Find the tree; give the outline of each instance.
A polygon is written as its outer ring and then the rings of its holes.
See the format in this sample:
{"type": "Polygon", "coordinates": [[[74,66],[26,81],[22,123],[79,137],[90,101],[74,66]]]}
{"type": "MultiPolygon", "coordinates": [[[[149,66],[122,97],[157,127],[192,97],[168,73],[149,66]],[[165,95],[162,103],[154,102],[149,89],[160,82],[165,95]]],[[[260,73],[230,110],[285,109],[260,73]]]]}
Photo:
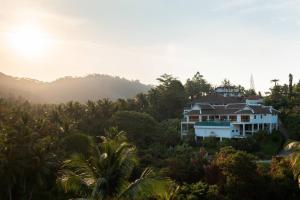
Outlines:
{"type": "MultiPolygon", "coordinates": [[[[288,159],[274,158],[273,158],[271,163],[270,172],[270,176],[272,181],[270,185],[271,190],[269,196],[270,198],[275,199],[297,199],[299,196],[300,191],[294,178],[290,163],[288,159]]],[[[297,180],[297,175],[295,177],[297,180]]]]}
{"type": "Polygon", "coordinates": [[[289,74],[289,96],[290,100],[291,100],[293,93],[293,75],[291,74],[289,74]]]}
{"type": "Polygon", "coordinates": [[[194,152],[192,147],[191,147],[186,144],[182,144],[184,145],[178,145],[173,148],[172,147],[169,151],[169,156],[167,159],[167,172],[168,176],[180,183],[194,183],[200,181],[200,179],[204,177],[204,165],[207,164],[206,154],[201,151],[201,150],[198,152],[194,152]]]}
{"type": "Polygon", "coordinates": [[[225,78],[222,82],[222,86],[226,88],[233,86],[232,85],[232,83],[230,82],[231,81],[225,78]]]}
{"type": "Polygon", "coordinates": [[[256,165],[254,156],[245,152],[241,151],[237,151],[230,147],[223,147],[217,155],[215,159],[215,163],[220,169],[225,178],[225,183],[224,188],[227,195],[229,199],[239,199],[242,197],[245,199],[254,199],[259,197],[260,193],[260,187],[258,183],[257,165],[256,165]]]}
{"type": "Polygon", "coordinates": [[[53,183],[55,172],[59,162],[55,148],[57,140],[54,134],[52,136],[48,135],[46,131],[55,132],[57,129],[47,126],[47,131],[44,126],[47,123],[34,117],[31,112],[31,107],[29,104],[28,108],[24,109],[26,107],[14,108],[14,112],[9,111],[11,114],[6,117],[2,122],[0,129],[0,174],[1,178],[0,183],[0,199],[10,199],[8,200],[25,198],[26,199],[32,199],[36,197],[36,193],[41,193],[47,189],[49,189],[49,185],[53,183]]]}
{"type": "Polygon", "coordinates": [[[113,116],[111,120],[112,125],[117,127],[122,130],[126,131],[126,134],[129,140],[139,147],[151,145],[157,138],[158,137],[158,130],[157,128],[158,124],[156,120],[151,116],[149,114],[136,112],[134,111],[117,111],[113,116]]]}
{"type": "Polygon", "coordinates": [[[185,84],[185,89],[188,96],[191,101],[211,92],[212,88],[210,84],[208,83],[207,82],[199,72],[197,72],[193,77],[192,79],[188,79],[185,84]]]}
{"type": "Polygon", "coordinates": [[[195,200],[199,199],[204,200],[213,200],[222,199],[219,193],[219,190],[217,186],[215,185],[207,185],[206,183],[200,182],[196,182],[198,183],[188,184],[183,184],[182,187],[181,185],[177,191],[174,199],[179,200],[187,200],[185,199],[191,200],[195,200]]]}
{"type": "Polygon", "coordinates": [[[158,137],[156,141],[159,141],[159,143],[164,145],[167,146],[174,146],[178,145],[181,141],[180,132],[179,134],[180,126],[180,120],[176,119],[170,119],[162,121],[159,125],[159,129],[160,137],[158,137]]]}
{"type": "Polygon", "coordinates": [[[94,151],[89,159],[85,159],[78,154],[71,157],[71,159],[65,161],[63,167],[61,176],[59,181],[66,192],[73,191],[79,197],[97,199],[139,199],[154,196],[164,192],[167,187],[168,181],[167,179],[157,177],[152,170],[146,169],[138,179],[132,182],[129,181],[133,169],[137,162],[136,152],[135,147],[129,144],[126,139],[123,132],[118,132],[117,129],[110,129],[110,132],[107,133],[106,137],[102,137],[103,142],[94,146],[94,151]]]}
{"type": "Polygon", "coordinates": [[[135,101],[137,105],[138,111],[143,112],[147,111],[149,104],[147,95],[143,93],[140,93],[136,95],[135,100],[135,101]]]}
{"type": "Polygon", "coordinates": [[[159,120],[162,120],[170,118],[175,118],[180,117],[183,108],[187,101],[187,99],[185,91],[183,86],[180,81],[170,75],[165,74],[160,77],[161,78],[156,79],[158,80],[160,84],[156,87],[151,89],[148,94],[150,106],[149,111],[153,116],[159,120]]]}
{"type": "Polygon", "coordinates": [[[256,90],[250,89],[249,90],[245,90],[243,91],[244,95],[244,96],[249,97],[247,96],[252,96],[257,95],[255,91],[256,90]]]}
{"type": "Polygon", "coordinates": [[[298,180],[299,187],[300,189],[300,142],[296,141],[293,141],[286,145],[285,149],[286,151],[290,151],[292,152],[287,158],[287,159],[290,163],[290,166],[295,179],[298,180]]]}
{"type": "MultiPolygon", "coordinates": [[[[270,90],[270,95],[265,98],[265,103],[269,105],[271,105],[276,109],[286,108],[288,105],[288,85],[278,85],[276,81],[275,83],[276,83],[270,90]]],[[[276,78],[275,80],[277,80],[276,78]]]]}
{"type": "Polygon", "coordinates": [[[274,86],[277,86],[277,81],[278,83],[279,79],[273,79],[270,81],[274,83],[274,86]]]}

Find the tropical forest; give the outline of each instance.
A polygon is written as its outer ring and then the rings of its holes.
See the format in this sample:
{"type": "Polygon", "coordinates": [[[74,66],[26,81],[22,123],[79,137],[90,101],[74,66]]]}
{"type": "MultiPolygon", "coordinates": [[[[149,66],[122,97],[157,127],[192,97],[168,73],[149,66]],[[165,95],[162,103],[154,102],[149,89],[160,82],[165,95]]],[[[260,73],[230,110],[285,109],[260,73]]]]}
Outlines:
{"type": "MultiPolygon", "coordinates": [[[[275,79],[270,85],[269,93],[262,97],[265,105],[270,105],[279,111],[280,129],[269,133],[261,131],[250,137],[239,139],[229,139],[217,140],[213,137],[197,142],[193,131],[182,137],[180,133],[180,124],[184,107],[192,100],[213,92],[213,87],[200,73],[196,74],[183,83],[172,75],[164,74],[157,79],[159,83],[147,92],[137,94],[131,98],[121,98],[114,100],[105,98],[93,101],[89,100],[85,102],[71,101],[64,103],[33,103],[20,96],[8,96],[0,98],[0,200],[62,200],[71,199],[110,200],[221,200],[261,200],[269,199],[276,200],[300,200],[300,82],[294,83],[292,73],[287,84],[279,84],[275,79]]],[[[260,95],[254,90],[247,90],[240,86],[235,86],[241,89],[243,96],[260,95]]],[[[228,79],[221,84],[233,85],[228,79]]]]}

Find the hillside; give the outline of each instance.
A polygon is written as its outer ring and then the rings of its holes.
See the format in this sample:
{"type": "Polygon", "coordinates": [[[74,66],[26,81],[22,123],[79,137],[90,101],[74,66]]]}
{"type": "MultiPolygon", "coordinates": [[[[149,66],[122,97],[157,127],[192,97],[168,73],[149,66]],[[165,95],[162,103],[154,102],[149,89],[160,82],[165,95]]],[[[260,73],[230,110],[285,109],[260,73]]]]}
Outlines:
{"type": "Polygon", "coordinates": [[[36,80],[24,78],[20,78],[9,76],[0,72],[0,96],[21,96],[33,102],[48,103],[57,103],[66,102],[71,100],[75,101],[84,102],[88,100],[96,100],[104,98],[108,98],[114,100],[118,98],[130,98],[141,92],[147,92],[152,86],[143,84],[138,81],[132,81],[118,77],[114,77],[107,75],[95,74],[82,77],[66,77],[58,79],[52,82],[44,82],[36,80]]]}

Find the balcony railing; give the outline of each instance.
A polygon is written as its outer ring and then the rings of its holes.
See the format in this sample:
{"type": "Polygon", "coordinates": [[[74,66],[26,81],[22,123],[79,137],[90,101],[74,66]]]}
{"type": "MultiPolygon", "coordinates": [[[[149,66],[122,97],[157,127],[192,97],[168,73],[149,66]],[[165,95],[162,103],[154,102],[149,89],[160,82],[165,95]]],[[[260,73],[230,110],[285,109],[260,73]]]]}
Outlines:
{"type": "Polygon", "coordinates": [[[241,122],[250,122],[250,117],[249,119],[245,119],[241,118],[241,122]]]}
{"type": "Polygon", "coordinates": [[[207,121],[197,122],[196,121],[195,126],[230,126],[230,121],[219,121],[213,120],[215,121],[207,121]]]}

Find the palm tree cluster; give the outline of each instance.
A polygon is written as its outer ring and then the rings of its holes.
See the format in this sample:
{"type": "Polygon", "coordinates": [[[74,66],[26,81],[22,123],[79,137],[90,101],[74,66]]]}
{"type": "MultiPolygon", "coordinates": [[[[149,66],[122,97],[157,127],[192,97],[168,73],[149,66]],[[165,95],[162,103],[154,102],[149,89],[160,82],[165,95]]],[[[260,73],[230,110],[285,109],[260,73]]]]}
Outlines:
{"type": "Polygon", "coordinates": [[[170,180],[162,177],[152,169],[145,168],[138,177],[136,170],[138,162],[136,147],[128,142],[125,133],[115,128],[111,128],[104,134],[100,134],[96,137],[81,133],[81,126],[90,119],[94,124],[96,120],[92,118],[87,118],[85,113],[89,113],[96,118],[111,114],[109,101],[100,101],[96,104],[91,102],[87,104],[85,110],[83,105],[71,102],[65,105],[33,105],[21,99],[0,99],[0,199],[12,200],[17,199],[66,199],[70,198],[103,199],[141,199],[158,196],[164,192],[168,186],[170,180]],[[98,114],[98,106],[103,111],[101,115],[98,114]]]}
{"type": "Polygon", "coordinates": [[[77,154],[72,155],[71,158],[64,161],[62,170],[59,178],[59,182],[66,192],[72,192],[82,198],[99,200],[126,199],[144,199],[148,197],[152,197],[159,196],[164,193],[169,183],[168,179],[157,176],[152,169],[147,168],[142,172],[141,176],[136,179],[131,179],[132,172],[138,161],[137,160],[136,151],[135,147],[129,144],[123,132],[118,132],[117,128],[111,128],[102,139],[101,143],[92,142],[92,148],[89,156],[87,157],[77,154]]]}

